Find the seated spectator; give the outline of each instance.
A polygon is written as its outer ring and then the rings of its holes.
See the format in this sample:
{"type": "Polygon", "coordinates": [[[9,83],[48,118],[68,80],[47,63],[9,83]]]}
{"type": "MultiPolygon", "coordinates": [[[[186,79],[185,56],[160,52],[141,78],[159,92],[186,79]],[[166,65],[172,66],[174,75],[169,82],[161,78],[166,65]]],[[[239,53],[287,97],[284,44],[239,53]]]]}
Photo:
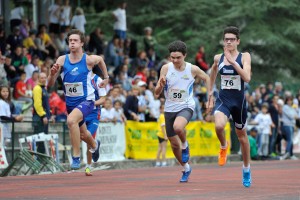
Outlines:
{"type": "Polygon", "coordinates": [[[6,43],[10,45],[10,48],[12,52],[15,51],[15,50],[17,46],[21,46],[22,44],[23,39],[21,35],[20,34],[20,29],[17,25],[16,27],[14,27],[13,31],[7,38],[6,43]]]}
{"type": "Polygon", "coordinates": [[[2,55],[1,55],[1,51],[0,54],[1,58],[0,56],[0,85],[6,85],[7,87],[8,83],[7,74],[5,69],[5,65],[4,67],[6,57],[2,55]]]}
{"type": "Polygon", "coordinates": [[[100,122],[116,122],[115,114],[115,110],[113,108],[112,100],[108,98],[105,99],[107,100],[105,100],[103,108],[101,109],[101,113],[100,122]]]}
{"type": "Polygon", "coordinates": [[[127,120],[130,120],[139,121],[138,110],[139,107],[138,102],[139,101],[138,98],[140,92],[140,88],[137,86],[133,86],[132,89],[131,94],[127,96],[125,104],[123,106],[124,113],[127,120]]]}
{"type": "Polygon", "coordinates": [[[125,97],[122,95],[119,87],[115,87],[115,86],[110,90],[110,94],[108,98],[111,99],[113,105],[115,101],[118,100],[122,102],[123,103],[125,103],[125,97]]]}
{"type": "Polygon", "coordinates": [[[29,35],[30,28],[29,25],[28,20],[27,18],[23,18],[22,21],[22,22],[19,27],[20,27],[20,35],[21,35],[23,39],[28,37],[29,35]]]}
{"type": "MultiPolygon", "coordinates": [[[[13,112],[11,108],[15,107],[14,106],[11,100],[10,89],[8,86],[0,86],[0,121],[8,122],[17,121],[21,121],[23,120],[23,116],[21,115],[13,115],[13,112]]],[[[11,132],[9,124],[5,123],[3,123],[3,132],[4,140],[7,142],[9,142],[11,138],[11,132]]]]}
{"type": "Polygon", "coordinates": [[[67,117],[67,113],[66,106],[64,99],[60,97],[57,93],[58,92],[53,91],[50,96],[49,100],[50,108],[52,115],[55,115],[55,121],[66,121],[67,117]]]}
{"type": "Polygon", "coordinates": [[[121,101],[120,100],[116,100],[113,105],[114,107],[115,113],[115,117],[114,115],[116,122],[126,123],[126,119],[127,120],[124,114],[122,106],[123,105],[121,101]]]}
{"type": "Polygon", "coordinates": [[[136,75],[140,76],[142,81],[147,82],[148,72],[148,68],[143,66],[139,66],[137,70],[137,71],[136,75]]]}
{"type": "Polygon", "coordinates": [[[26,81],[31,78],[34,71],[35,71],[39,72],[40,70],[40,65],[39,67],[40,61],[40,60],[38,56],[34,56],[32,59],[32,62],[29,64],[25,66],[26,80],[24,81],[28,82],[26,81]]]}
{"type": "Polygon", "coordinates": [[[90,35],[89,47],[89,51],[93,53],[93,52],[97,54],[98,55],[100,55],[104,53],[103,48],[104,50],[103,38],[103,34],[100,28],[96,28],[90,35]]]}
{"type": "Polygon", "coordinates": [[[15,68],[17,73],[17,76],[20,76],[21,73],[25,72],[25,66],[29,64],[27,57],[23,55],[22,51],[22,47],[21,46],[17,46],[15,49],[14,53],[12,55],[12,64],[15,68]]]}
{"type": "Polygon", "coordinates": [[[14,90],[14,94],[13,96],[15,100],[24,101],[29,104],[32,104],[33,101],[31,97],[27,92],[26,84],[25,81],[26,77],[26,73],[24,72],[22,72],[20,78],[20,79],[16,84],[14,90]]]}
{"type": "Polygon", "coordinates": [[[32,77],[27,80],[26,83],[27,92],[30,91],[29,93],[33,94],[32,93],[32,91],[35,85],[37,85],[38,81],[39,72],[37,71],[33,71],[32,76],[32,77]]]}
{"type": "Polygon", "coordinates": [[[36,36],[36,32],[35,30],[32,30],[29,32],[29,36],[24,39],[23,42],[23,46],[28,49],[29,53],[32,55],[38,54],[37,53],[37,47],[34,41],[35,41],[36,36]]]}
{"type": "Polygon", "coordinates": [[[120,46],[120,39],[117,37],[115,37],[111,40],[113,41],[110,41],[105,50],[105,56],[106,64],[109,66],[119,67],[122,64],[123,60],[123,51],[120,46]]]}
{"type": "Polygon", "coordinates": [[[4,68],[6,72],[8,81],[10,86],[10,87],[14,87],[15,83],[18,81],[19,77],[16,71],[16,69],[11,63],[12,60],[10,55],[7,55],[5,59],[4,68]]]}
{"type": "Polygon", "coordinates": [[[57,36],[54,40],[54,42],[59,52],[59,55],[63,55],[67,53],[69,49],[68,46],[68,45],[65,38],[66,38],[65,35],[65,33],[64,32],[60,32],[58,36],[58,38],[57,36]]]}

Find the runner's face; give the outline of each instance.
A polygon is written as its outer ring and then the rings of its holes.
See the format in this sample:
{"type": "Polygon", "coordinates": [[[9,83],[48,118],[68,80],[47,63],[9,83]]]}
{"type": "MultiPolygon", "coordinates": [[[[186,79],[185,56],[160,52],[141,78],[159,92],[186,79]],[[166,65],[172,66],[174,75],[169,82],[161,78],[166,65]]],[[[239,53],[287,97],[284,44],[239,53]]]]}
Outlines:
{"type": "Polygon", "coordinates": [[[226,33],[224,36],[223,40],[224,46],[225,47],[230,51],[235,50],[239,44],[241,42],[239,41],[241,40],[237,39],[236,35],[235,35],[231,33],[226,33]]]}
{"type": "Polygon", "coordinates": [[[70,35],[68,40],[69,44],[69,47],[71,51],[73,51],[83,47],[83,43],[80,39],[80,36],[76,34],[71,34],[73,35],[70,35]]]}
{"type": "Polygon", "coordinates": [[[171,52],[170,56],[171,60],[171,61],[175,66],[179,68],[183,65],[185,57],[187,56],[185,55],[184,55],[180,52],[171,52]]]}

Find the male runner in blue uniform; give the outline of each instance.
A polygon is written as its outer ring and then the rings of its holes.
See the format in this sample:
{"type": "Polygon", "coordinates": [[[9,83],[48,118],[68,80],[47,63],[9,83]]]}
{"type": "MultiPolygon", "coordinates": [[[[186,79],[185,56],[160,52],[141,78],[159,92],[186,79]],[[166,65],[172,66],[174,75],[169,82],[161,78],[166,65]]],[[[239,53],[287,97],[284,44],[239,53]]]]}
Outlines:
{"type": "MultiPolygon", "coordinates": [[[[98,129],[101,112],[101,107],[99,106],[103,104],[105,100],[106,92],[105,88],[101,88],[100,85],[103,80],[98,76],[95,74],[93,75],[92,76],[92,86],[94,87],[95,91],[95,97],[96,99],[95,104],[97,104],[96,109],[95,107],[91,114],[88,115],[85,119],[87,128],[90,133],[95,140],[97,129],[98,129]]],[[[86,176],[92,176],[91,170],[92,156],[91,152],[88,150],[92,147],[88,147],[87,154],[87,163],[85,171],[86,176]]],[[[97,162],[97,160],[94,160],[94,162],[97,162]]]]}
{"type": "Polygon", "coordinates": [[[60,73],[63,83],[68,114],[67,123],[70,133],[70,137],[73,150],[73,160],[70,168],[75,170],[80,168],[80,139],[86,142],[88,146],[93,147],[89,150],[93,153],[93,160],[98,160],[99,156],[99,150],[100,142],[94,140],[88,131],[85,122],[85,117],[89,115],[93,111],[95,98],[94,89],[92,86],[91,81],[92,68],[96,65],[100,67],[104,76],[104,79],[101,83],[101,87],[105,87],[108,82],[108,75],[106,66],[101,56],[93,55],[87,55],[83,52],[84,40],[84,34],[75,29],[70,31],[67,37],[70,53],[59,57],[56,62],[52,67],[48,79],[48,86],[51,87],[59,75],[60,73]]]}
{"type": "Polygon", "coordinates": [[[219,93],[216,99],[216,104],[214,109],[215,123],[215,129],[221,145],[219,157],[219,165],[222,166],[226,164],[227,156],[227,150],[229,145],[225,138],[224,129],[227,122],[230,116],[231,115],[235,125],[235,130],[241,145],[241,148],[243,160],[243,180],[242,182],[245,187],[251,187],[250,154],[250,150],[249,143],[246,131],[247,120],[246,101],[244,91],[244,82],[250,82],[251,78],[251,58],[249,53],[240,53],[237,49],[237,47],[240,43],[240,33],[238,28],[230,26],[224,29],[223,35],[224,53],[222,54],[215,55],[213,65],[212,65],[210,77],[211,81],[210,84],[212,89],[215,82],[218,71],[221,76],[221,85],[219,93]]]}

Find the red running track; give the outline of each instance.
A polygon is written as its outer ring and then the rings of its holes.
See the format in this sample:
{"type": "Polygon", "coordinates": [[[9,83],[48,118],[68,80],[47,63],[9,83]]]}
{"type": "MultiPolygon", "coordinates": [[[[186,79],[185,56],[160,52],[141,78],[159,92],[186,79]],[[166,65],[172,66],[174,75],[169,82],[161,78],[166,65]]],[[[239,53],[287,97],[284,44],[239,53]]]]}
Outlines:
{"type": "Polygon", "coordinates": [[[86,199],[90,199],[94,200],[99,199],[143,199],[147,200],[166,199],[202,200],[211,199],[219,199],[242,200],[254,199],[263,200],[267,199],[278,200],[300,200],[300,161],[290,161],[270,161],[252,162],[251,166],[253,183],[250,188],[243,188],[241,181],[241,162],[232,162],[223,167],[219,167],[216,163],[210,164],[192,164],[193,170],[188,183],[179,183],[181,172],[181,167],[149,168],[142,168],[122,170],[104,170],[94,171],[92,177],[86,177],[83,172],[65,173],[50,175],[17,176],[0,178],[0,199],[86,199]]]}

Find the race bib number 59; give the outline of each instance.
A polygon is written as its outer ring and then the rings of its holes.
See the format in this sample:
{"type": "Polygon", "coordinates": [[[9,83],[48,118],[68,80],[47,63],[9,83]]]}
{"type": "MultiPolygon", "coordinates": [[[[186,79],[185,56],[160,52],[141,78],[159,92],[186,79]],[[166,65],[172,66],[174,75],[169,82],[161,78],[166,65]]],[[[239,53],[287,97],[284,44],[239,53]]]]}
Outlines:
{"type": "Polygon", "coordinates": [[[76,82],[74,83],[64,83],[65,88],[66,92],[66,96],[73,97],[82,96],[84,95],[82,82],[76,82]]]}
{"type": "Polygon", "coordinates": [[[186,100],[187,96],[187,94],[185,90],[175,89],[170,89],[168,93],[168,96],[169,100],[177,102],[182,102],[186,100]]]}

